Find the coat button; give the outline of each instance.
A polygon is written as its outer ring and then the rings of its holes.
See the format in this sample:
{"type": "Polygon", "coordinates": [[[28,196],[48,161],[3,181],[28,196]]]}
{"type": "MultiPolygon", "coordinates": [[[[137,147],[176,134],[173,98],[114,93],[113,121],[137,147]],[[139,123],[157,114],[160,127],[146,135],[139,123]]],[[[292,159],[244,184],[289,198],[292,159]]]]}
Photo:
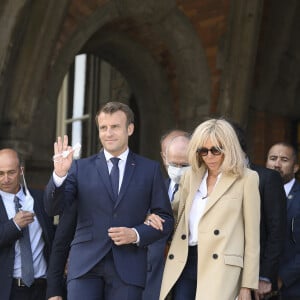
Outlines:
{"type": "Polygon", "coordinates": [[[172,254],[170,254],[169,257],[169,259],[172,259],[170,260],[174,259],[174,255],[172,254]]]}
{"type": "Polygon", "coordinates": [[[218,254],[216,254],[214,253],[212,257],[214,258],[212,259],[217,259],[218,258],[218,254]]]}
{"type": "Polygon", "coordinates": [[[185,240],[186,239],[186,235],[184,233],[181,237],[182,240],[185,240]]]}
{"type": "Polygon", "coordinates": [[[215,231],[214,229],[214,234],[217,235],[219,235],[220,232],[217,228],[215,231]]]}

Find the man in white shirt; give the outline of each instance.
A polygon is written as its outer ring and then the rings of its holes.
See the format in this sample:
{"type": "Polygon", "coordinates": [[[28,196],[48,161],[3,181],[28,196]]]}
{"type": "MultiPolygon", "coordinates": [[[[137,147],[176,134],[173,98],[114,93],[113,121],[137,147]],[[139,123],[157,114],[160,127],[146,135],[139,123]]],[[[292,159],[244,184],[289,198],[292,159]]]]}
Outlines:
{"type": "Polygon", "coordinates": [[[0,287],[2,300],[45,300],[46,279],[47,263],[49,256],[54,232],[52,223],[52,219],[47,216],[43,207],[43,191],[29,190],[20,184],[20,176],[24,176],[19,157],[16,151],[12,149],[2,149],[0,152],[0,267],[0,287]],[[24,250],[24,239],[26,245],[24,250]]]}

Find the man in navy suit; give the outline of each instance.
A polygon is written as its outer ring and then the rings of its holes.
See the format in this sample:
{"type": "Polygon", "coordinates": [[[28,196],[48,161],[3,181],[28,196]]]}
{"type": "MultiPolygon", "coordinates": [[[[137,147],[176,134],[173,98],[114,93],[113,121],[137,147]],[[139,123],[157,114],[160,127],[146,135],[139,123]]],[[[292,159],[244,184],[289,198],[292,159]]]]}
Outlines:
{"type": "Polygon", "coordinates": [[[283,248],[286,223],[286,199],[281,176],[276,171],[260,166],[252,164],[249,159],[247,152],[247,143],[245,133],[241,126],[235,122],[231,122],[231,124],[234,128],[247,161],[248,167],[257,172],[259,177],[259,190],[261,201],[260,237],[260,255],[259,280],[258,289],[252,292],[252,299],[255,300],[261,299],[278,300],[278,288],[277,284],[279,261],[283,248]]]}
{"type": "Polygon", "coordinates": [[[52,219],[47,216],[43,204],[43,191],[29,190],[20,185],[20,176],[24,176],[19,157],[16,151],[12,149],[2,149],[0,152],[0,287],[2,300],[45,300],[46,278],[46,272],[54,231],[52,219]],[[20,239],[23,238],[25,230],[29,232],[29,252],[25,260],[30,261],[32,256],[31,269],[33,266],[32,281],[30,284],[24,282],[23,268],[25,264],[22,258],[22,252],[20,239]],[[16,213],[15,197],[18,197],[18,202],[19,212],[16,213]]]}
{"type": "MultiPolygon", "coordinates": [[[[161,152],[164,163],[169,176],[169,178],[165,181],[171,203],[173,203],[174,194],[177,190],[180,179],[183,173],[188,166],[187,150],[190,138],[188,133],[180,130],[169,131],[169,135],[165,135],[161,142],[161,152]],[[163,149],[163,144],[167,148],[163,149]]],[[[161,285],[164,266],[166,245],[168,237],[149,245],[148,250],[148,264],[147,283],[143,293],[143,297],[142,300],[157,300],[159,297],[161,285]]],[[[155,216],[151,214],[148,218],[153,222],[155,222],[155,216]]]]}
{"type": "Polygon", "coordinates": [[[51,215],[60,214],[66,206],[76,201],[78,206],[77,225],[74,238],[71,245],[68,268],[68,298],[74,300],[80,299],[131,300],[140,300],[146,280],[147,268],[147,246],[157,240],[169,235],[173,228],[173,218],[170,204],[158,163],[145,158],[131,152],[128,147],[128,138],[133,134],[134,128],[132,111],[127,105],[117,102],[109,102],[103,106],[97,114],[96,119],[103,150],[93,156],[72,162],[72,150],[67,157],[61,155],[64,151],[71,150],[66,136],[55,143],[54,172],[48,184],[44,200],[47,212],[51,215]],[[158,215],[165,221],[162,230],[157,230],[143,223],[149,211],[158,215]]]}
{"type": "Polygon", "coordinates": [[[59,217],[59,222],[57,226],[51,252],[51,255],[49,261],[47,275],[47,284],[46,299],[53,300],[58,300],[67,299],[66,282],[66,277],[67,261],[70,249],[70,246],[73,239],[76,227],[77,219],[77,203],[75,202],[70,205],[71,206],[65,208],[63,212],[59,217]]]}
{"type": "Polygon", "coordinates": [[[297,160],[297,153],[295,148],[287,143],[281,142],[273,145],[270,149],[268,153],[266,165],[267,167],[278,171],[283,179],[285,192],[287,197],[287,218],[286,237],[284,247],[279,266],[279,275],[278,284],[281,288],[282,300],[300,300],[300,218],[300,183],[295,178],[295,174],[300,169],[297,160]]]}

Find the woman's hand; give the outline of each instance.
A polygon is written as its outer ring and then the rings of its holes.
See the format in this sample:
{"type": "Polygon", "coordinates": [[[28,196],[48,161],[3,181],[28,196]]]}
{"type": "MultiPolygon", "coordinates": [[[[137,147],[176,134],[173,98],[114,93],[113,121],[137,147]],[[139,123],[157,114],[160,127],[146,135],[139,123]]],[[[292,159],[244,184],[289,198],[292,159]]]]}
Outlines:
{"type": "Polygon", "coordinates": [[[159,216],[155,214],[148,214],[144,222],[144,224],[149,225],[147,226],[152,226],[154,228],[158,230],[163,230],[163,223],[166,221],[159,216]]]}

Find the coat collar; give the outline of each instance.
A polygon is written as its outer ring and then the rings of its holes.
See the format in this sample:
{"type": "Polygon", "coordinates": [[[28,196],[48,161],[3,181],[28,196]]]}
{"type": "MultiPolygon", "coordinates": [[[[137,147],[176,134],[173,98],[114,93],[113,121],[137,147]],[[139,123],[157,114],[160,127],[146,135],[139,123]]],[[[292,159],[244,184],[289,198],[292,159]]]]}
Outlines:
{"type": "MultiPolygon", "coordinates": [[[[209,197],[205,208],[202,216],[204,216],[215,204],[237,179],[236,177],[228,175],[222,173],[222,175],[218,183],[214,189],[209,197]]],[[[206,167],[201,167],[200,169],[196,171],[197,172],[191,170],[190,177],[190,191],[189,195],[190,195],[187,200],[187,208],[189,209],[185,210],[189,213],[195,196],[198,189],[199,188],[203,178],[206,171],[206,167]]],[[[187,218],[188,220],[188,216],[186,216],[187,218]]]]}
{"type": "Polygon", "coordinates": [[[295,194],[299,193],[300,188],[300,184],[298,180],[297,182],[297,179],[296,179],[287,197],[287,207],[288,211],[292,210],[294,209],[294,203],[293,199],[298,196],[295,194]],[[293,209],[290,208],[292,208],[293,206],[293,209]]]}
{"type": "Polygon", "coordinates": [[[0,196],[0,221],[4,221],[8,220],[8,217],[6,211],[1,195],[0,196]]]}

